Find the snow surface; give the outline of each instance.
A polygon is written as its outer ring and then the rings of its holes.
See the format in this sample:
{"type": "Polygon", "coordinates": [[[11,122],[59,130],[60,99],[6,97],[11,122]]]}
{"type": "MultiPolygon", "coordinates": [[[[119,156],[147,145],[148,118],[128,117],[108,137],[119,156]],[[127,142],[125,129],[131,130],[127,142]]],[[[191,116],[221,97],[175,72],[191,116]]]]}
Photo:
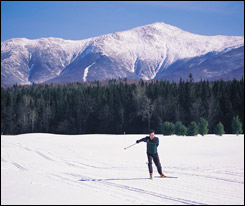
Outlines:
{"type": "Polygon", "coordinates": [[[224,205],[229,204],[240,205],[244,204],[244,136],[226,135],[221,136],[212,135],[192,137],[182,137],[157,135],[161,141],[158,150],[164,174],[171,178],[158,179],[157,168],[153,165],[155,179],[153,181],[148,178],[148,173],[146,151],[146,143],[140,143],[126,150],[123,148],[134,143],[138,139],[146,135],[77,135],[73,136],[65,135],[41,134],[25,134],[14,136],[1,135],[1,204],[131,204],[167,204],[182,205],[217,204],[224,205]]]}

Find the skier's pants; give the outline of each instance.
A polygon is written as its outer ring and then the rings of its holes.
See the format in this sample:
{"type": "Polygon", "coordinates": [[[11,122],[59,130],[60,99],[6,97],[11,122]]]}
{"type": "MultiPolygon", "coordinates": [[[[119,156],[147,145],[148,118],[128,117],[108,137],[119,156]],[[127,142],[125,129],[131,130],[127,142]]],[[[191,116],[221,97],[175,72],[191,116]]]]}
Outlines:
{"type": "Polygon", "coordinates": [[[157,168],[159,174],[162,174],[162,169],[160,161],[158,154],[159,153],[153,154],[151,154],[147,153],[148,161],[148,165],[149,173],[153,173],[152,164],[152,160],[153,160],[157,168]]]}

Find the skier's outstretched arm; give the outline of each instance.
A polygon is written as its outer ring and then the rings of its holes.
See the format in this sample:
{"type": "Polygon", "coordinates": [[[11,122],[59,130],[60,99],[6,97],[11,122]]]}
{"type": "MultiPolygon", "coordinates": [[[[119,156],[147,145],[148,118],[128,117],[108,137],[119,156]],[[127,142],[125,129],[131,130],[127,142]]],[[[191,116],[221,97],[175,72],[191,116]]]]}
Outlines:
{"type": "Polygon", "coordinates": [[[139,140],[136,141],[136,143],[139,143],[143,141],[144,142],[148,141],[147,140],[146,136],[145,138],[143,138],[139,140]]]}

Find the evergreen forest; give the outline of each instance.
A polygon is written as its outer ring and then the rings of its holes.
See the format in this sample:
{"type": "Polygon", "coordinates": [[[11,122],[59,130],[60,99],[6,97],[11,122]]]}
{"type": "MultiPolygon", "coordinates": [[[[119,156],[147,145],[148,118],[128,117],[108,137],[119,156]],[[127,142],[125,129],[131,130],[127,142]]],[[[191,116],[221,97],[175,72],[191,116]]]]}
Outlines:
{"type": "Polygon", "coordinates": [[[213,134],[218,123],[222,123],[226,134],[232,134],[232,119],[237,116],[242,124],[242,131],[244,131],[244,79],[227,81],[219,80],[210,82],[205,80],[194,82],[191,75],[187,81],[171,82],[164,80],[145,81],[141,80],[131,80],[125,79],[89,82],[77,82],[58,84],[51,83],[47,84],[17,85],[9,87],[1,87],[1,134],[43,133],[68,134],[124,134],[146,134],[150,129],[154,129],[156,133],[162,133],[163,123],[167,121],[173,123],[180,122],[187,127],[194,127],[203,117],[208,123],[208,133],[213,134]]]}

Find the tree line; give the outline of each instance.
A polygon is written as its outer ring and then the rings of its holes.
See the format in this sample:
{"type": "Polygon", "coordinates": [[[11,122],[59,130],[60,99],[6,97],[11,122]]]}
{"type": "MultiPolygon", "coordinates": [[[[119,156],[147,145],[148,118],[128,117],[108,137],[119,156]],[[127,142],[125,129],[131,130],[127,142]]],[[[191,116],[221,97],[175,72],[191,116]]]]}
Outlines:
{"type": "MultiPolygon", "coordinates": [[[[183,122],[178,121],[174,124],[170,122],[167,121],[163,123],[162,127],[162,131],[163,135],[173,135],[173,134],[181,136],[196,136],[199,134],[203,136],[207,134],[208,134],[209,129],[208,128],[208,121],[203,118],[201,118],[199,123],[197,125],[197,123],[193,121],[190,123],[188,127],[187,127],[181,123],[183,122]]],[[[242,126],[242,124],[238,116],[237,116],[232,119],[232,134],[237,134],[235,135],[241,134],[243,133],[242,126]]],[[[226,133],[225,132],[224,130],[224,126],[220,121],[216,126],[214,132],[216,135],[220,135],[221,136],[226,133]]]]}
{"type": "Polygon", "coordinates": [[[181,78],[179,82],[171,82],[164,80],[145,81],[141,80],[129,80],[125,79],[88,82],[85,83],[77,82],[58,84],[51,83],[49,84],[15,85],[10,87],[1,87],[1,130],[2,134],[10,134],[35,133],[39,132],[44,133],[69,134],[94,134],[98,133],[109,134],[120,134],[124,133],[133,134],[146,134],[150,129],[154,129],[156,133],[161,133],[164,122],[180,122],[187,127],[193,122],[198,123],[202,117],[208,124],[208,133],[215,133],[217,124],[221,123],[224,127],[224,133],[232,134],[232,121],[234,117],[238,117],[242,124],[242,129],[244,132],[244,79],[238,80],[226,81],[220,80],[211,82],[203,80],[199,82],[194,82],[191,74],[188,80],[184,81],[181,78]]]}

